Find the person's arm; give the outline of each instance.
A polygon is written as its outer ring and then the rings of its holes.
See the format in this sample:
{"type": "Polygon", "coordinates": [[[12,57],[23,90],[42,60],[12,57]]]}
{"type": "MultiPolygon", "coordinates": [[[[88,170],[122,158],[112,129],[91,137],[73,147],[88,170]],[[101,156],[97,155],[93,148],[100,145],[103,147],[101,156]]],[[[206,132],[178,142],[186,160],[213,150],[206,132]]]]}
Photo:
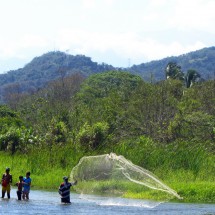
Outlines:
{"type": "Polygon", "coordinates": [[[10,178],[10,183],[12,183],[12,174],[10,178]]]}
{"type": "Polygon", "coordinates": [[[28,185],[31,186],[31,178],[29,178],[29,180],[28,185]]]}
{"type": "Polygon", "coordinates": [[[30,186],[31,184],[31,179],[25,179],[24,182],[24,184],[30,186]]]}
{"type": "Polygon", "coordinates": [[[62,194],[62,184],[61,184],[58,190],[58,192],[61,196],[62,194]]]}
{"type": "Polygon", "coordinates": [[[72,186],[77,184],[77,180],[76,180],[72,183],[71,184],[72,186]]]}

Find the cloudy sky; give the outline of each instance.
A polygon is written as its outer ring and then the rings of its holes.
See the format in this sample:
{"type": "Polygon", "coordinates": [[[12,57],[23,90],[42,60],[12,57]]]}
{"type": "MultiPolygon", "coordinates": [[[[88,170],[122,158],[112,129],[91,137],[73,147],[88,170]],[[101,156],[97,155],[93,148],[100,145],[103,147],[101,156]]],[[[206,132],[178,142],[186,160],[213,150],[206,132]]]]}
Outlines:
{"type": "Polygon", "coordinates": [[[0,24],[1,28],[0,39],[0,73],[15,69],[22,67],[34,58],[50,51],[58,50],[66,52],[73,55],[82,54],[91,57],[93,61],[100,63],[103,62],[120,67],[125,67],[155,60],[174,55],[175,56],[206,47],[214,46],[215,42],[215,0],[188,0],[184,1],[180,0],[0,0],[0,24]]]}

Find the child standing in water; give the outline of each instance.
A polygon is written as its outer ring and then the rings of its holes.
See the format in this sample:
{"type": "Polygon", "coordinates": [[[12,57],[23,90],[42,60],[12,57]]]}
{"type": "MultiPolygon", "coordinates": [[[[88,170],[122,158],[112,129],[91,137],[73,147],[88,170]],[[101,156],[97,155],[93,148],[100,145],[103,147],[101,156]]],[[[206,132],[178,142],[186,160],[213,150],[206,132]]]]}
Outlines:
{"type": "Polygon", "coordinates": [[[12,182],[12,175],[10,173],[10,168],[8,167],[7,166],[6,171],[3,175],[2,178],[2,198],[4,198],[6,192],[7,192],[7,196],[9,200],[10,199],[10,195],[11,185],[10,185],[12,182]]]}
{"type": "Polygon", "coordinates": [[[21,200],[22,193],[23,183],[23,176],[19,176],[19,180],[16,184],[17,188],[18,186],[17,194],[18,200],[21,200]]]}
{"type": "Polygon", "coordinates": [[[29,199],[29,195],[31,183],[30,172],[27,172],[26,175],[26,177],[24,177],[23,182],[23,196],[22,194],[23,199],[29,199]]]}

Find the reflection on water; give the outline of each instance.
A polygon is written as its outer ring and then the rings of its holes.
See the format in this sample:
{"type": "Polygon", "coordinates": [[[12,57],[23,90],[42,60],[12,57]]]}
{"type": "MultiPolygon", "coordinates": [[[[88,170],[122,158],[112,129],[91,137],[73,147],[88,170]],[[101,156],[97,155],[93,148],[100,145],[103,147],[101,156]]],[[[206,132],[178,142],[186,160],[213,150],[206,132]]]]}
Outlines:
{"type": "Polygon", "coordinates": [[[107,215],[126,215],[131,214],[133,215],[138,214],[155,215],[153,214],[162,215],[204,215],[215,215],[215,204],[191,204],[169,203],[162,203],[140,200],[134,200],[118,198],[110,198],[91,196],[72,194],[71,195],[72,204],[68,205],[61,205],[59,196],[57,192],[50,192],[44,191],[32,190],[30,194],[30,201],[18,201],[16,197],[15,189],[13,189],[11,194],[12,198],[10,200],[4,199],[5,200],[0,199],[0,214],[20,214],[30,215],[33,214],[41,215],[48,214],[75,214],[100,215],[98,214],[107,215]]]}

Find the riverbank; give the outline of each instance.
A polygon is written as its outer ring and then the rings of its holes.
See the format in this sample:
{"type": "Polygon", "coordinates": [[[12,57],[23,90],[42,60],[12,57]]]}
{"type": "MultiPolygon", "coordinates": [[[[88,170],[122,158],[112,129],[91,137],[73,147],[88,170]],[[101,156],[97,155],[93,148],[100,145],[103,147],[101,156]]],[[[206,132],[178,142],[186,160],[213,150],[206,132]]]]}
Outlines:
{"type": "MultiPolygon", "coordinates": [[[[186,182],[188,183],[179,182],[170,184],[170,187],[177,191],[177,192],[183,199],[172,198],[170,201],[175,202],[194,203],[215,203],[215,183],[213,182],[202,181],[200,182],[186,182]]],[[[153,190],[149,192],[145,192],[135,193],[129,192],[124,195],[124,197],[128,198],[147,199],[154,199],[154,198],[156,194],[153,190]]]]}
{"type": "MultiPolygon", "coordinates": [[[[19,175],[25,175],[26,171],[31,171],[32,184],[32,188],[36,189],[51,190],[57,190],[61,182],[64,175],[69,176],[73,166],[68,165],[67,168],[60,168],[57,164],[51,167],[47,164],[48,165],[42,164],[43,168],[39,171],[32,168],[32,163],[37,163],[38,161],[34,160],[30,162],[31,157],[23,155],[19,155],[11,156],[0,151],[0,170],[2,174],[7,166],[11,168],[11,173],[13,176],[13,185],[18,181],[19,175]]],[[[171,201],[181,202],[204,203],[215,203],[215,183],[210,177],[210,180],[204,180],[196,179],[192,177],[190,172],[182,171],[172,171],[168,174],[164,174],[166,170],[162,170],[163,176],[162,181],[177,192],[184,199],[180,200],[176,198],[172,198],[171,201]]],[[[130,190],[126,192],[124,192],[123,197],[137,199],[159,199],[159,197],[153,190],[145,192],[138,192],[134,184],[130,190]]],[[[157,170],[156,176],[160,177],[161,170],[157,170]]],[[[98,189],[101,189],[101,193],[103,188],[101,185],[98,189]]]]}

